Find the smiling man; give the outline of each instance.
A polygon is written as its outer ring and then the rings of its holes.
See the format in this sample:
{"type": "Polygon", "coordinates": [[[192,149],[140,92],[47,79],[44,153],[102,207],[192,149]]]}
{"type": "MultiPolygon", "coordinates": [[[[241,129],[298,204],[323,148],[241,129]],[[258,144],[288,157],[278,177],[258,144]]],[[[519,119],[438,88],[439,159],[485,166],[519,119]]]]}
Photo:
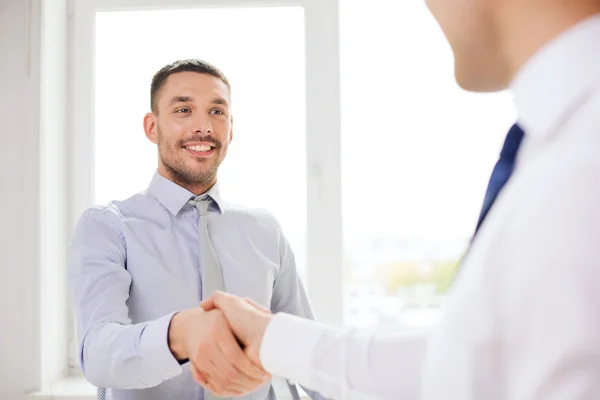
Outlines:
{"type": "Polygon", "coordinates": [[[144,119],[144,127],[147,137],[158,146],[159,157],[158,162],[158,174],[193,192],[202,193],[212,187],[216,182],[218,168],[226,156],[228,147],[233,137],[233,120],[230,113],[230,84],[223,74],[215,68],[205,67],[210,72],[204,73],[183,69],[184,63],[178,63],[179,67],[165,68],[156,74],[151,84],[151,102],[152,112],[147,114],[144,119]],[[198,118],[199,113],[203,113],[203,118],[198,118]]]}
{"type": "MultiPolygon", "coordinates": [[[[168,65],[155,74],[151,86],[151,112],[144,117],[145,134],[158,148],[158,168],[147,190],[123,201],[115,201],[106,206],[89,208],[82,216],[73,235],[69,258],[69,280],[74,291],[79,333],[80,362],[86,378],[96,386],[110,389],[114,400],[153,399],[210,399],[215,392],[225,396],[237,396],[248,392],[244,399],[261,400],[274,397],[269,375],[245,355],[220,309],[206,312],[199,307],[201,300],[218,289],[249,298],[268,309],[314,318],[304,289],[297,273],[292,251],[275,218],[265,211],[232,205],[221,197],[217,183],[217,173],[233,137],[231,107],[230,84],[220,70],[201,60],[184,60],[168,65]]],[[[321,398],[318,394],[308,393],[314,398],[321,398]]]]}

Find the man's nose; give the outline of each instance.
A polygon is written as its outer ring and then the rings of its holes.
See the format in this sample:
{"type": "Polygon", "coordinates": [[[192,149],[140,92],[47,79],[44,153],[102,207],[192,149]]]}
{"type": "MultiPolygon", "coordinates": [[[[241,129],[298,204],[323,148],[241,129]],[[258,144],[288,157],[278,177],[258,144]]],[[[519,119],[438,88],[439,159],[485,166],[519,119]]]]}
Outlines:
{"type": "Polygon", "coordinates": [[[194,132],[204,134],[212,133],[212,127],[209,116],[200,116],[195,119],[193,128],[194,132]]]}

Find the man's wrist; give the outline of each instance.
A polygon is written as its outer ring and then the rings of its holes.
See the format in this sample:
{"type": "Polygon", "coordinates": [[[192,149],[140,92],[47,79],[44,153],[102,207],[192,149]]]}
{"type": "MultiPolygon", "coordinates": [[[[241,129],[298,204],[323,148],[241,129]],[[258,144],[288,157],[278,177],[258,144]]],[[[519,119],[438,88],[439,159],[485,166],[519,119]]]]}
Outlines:
{"type": "Polygon", "coordinates": [[[189,358],[187,353],[186,344],[186,325],[187,315],[184,310],[176,313],[172,318],[169,326],[168,339],[169,348],[174,357],[180,362],[186,361],[189,358]]]}
{"type": "Polygon", "coordinates": [[[274,315],[270,314],[264,314],[256,318],[256,330],[254,334],[254,342],[252,358],[260,365],[261,364],[260,357],[261,350],[266,330],[272,319],[274,315]]]}
{"type": "Polygon", "coordinates": [[[267,314],[265,313],[260,319],[258,335],[259,337],[259,341],[261,344],[266,330],[273,317],[273,314],[267,314]]]}

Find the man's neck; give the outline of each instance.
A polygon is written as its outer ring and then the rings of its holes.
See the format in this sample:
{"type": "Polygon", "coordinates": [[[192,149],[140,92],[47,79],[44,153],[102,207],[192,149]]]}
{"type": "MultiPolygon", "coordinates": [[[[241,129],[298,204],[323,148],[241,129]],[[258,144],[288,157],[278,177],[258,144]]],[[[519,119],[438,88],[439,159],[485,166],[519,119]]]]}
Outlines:
{"type": "Polygon", "coordinates": [[[182,186],[186,188],[187,190],[196,195],[200,195],[207,192],[210,189],[215,185],[216,181],[216,179],[206,183],[199,184],[193,185],[188,185],[184,186],[180,184],[182,186]]]}
{"type": "Polygon", "coordinates": [[[163,168],[159,167],[158,171],[160,175],[169,180],[186,189],[195,195],[199,195],[206,192],[215,185],[216,181],[216,177],[213,178],[207,181],[193,184],[181,182],[169,173],[163,168]]]}
{"type": "Polygon", "coordinates": [[[512,81],[516,75],[529,59],[543,47],[561,34],[589,17],[600,13],[600,0],[583,1],[567,0],[527,1],[517,0],[512,2],[507,2],[507,7],[500,13],[502,22],[498,25],[504,34],[502,42],[505,56],[509,63],[509,80],[512,81]]]}

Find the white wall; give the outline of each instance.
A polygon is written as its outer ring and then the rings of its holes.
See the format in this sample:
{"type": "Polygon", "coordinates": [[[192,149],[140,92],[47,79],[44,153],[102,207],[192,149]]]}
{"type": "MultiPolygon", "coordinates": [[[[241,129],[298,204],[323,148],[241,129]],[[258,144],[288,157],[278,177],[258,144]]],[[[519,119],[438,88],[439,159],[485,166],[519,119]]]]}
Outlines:
{"type": "Polygon", "coordinates": [[[0,212],[2,216],[0,222],[0,399],[22,399],[24,393],[38,388],[39,380],[38,306],[39,302],[37,273],[39,253],[39,208],[38,204],[40,176],[39,169],[40,156],[39,45],[39,2],[34,0],[0,0],[0,212]]]}
{"type": "Polygon", "coordinates": [[[21,400],[26,393],[47,389],[66,373],[67,360],[65,356],[68,338],[65,310],[66,296],[64,257],[66,196],[65,192],[66,156],[66,144],[67,36],[67,0],[0,0],[0,216],[0,370],[0,399],[21,400]]]}
{"type": "Polygon", "coordinates": [[[40,237],[41,242],[40,267],[40,312],[42,333],[40,340],[42,358],[40,364],[40,390],[46,390],[67,373],[67,347],[71,332],[67,330],[67,304],[66,263],[65,258],[67,237],[66,212],[68,205],[66,189],[66,178],[68,162],[67,147],[66,101],[67,97],[67,41],[68,25],[66,0],[43,0],[41,9],[40,62],[41,66],[40,79],[41,150],[40,155],[41,178],[40,237]]]}

